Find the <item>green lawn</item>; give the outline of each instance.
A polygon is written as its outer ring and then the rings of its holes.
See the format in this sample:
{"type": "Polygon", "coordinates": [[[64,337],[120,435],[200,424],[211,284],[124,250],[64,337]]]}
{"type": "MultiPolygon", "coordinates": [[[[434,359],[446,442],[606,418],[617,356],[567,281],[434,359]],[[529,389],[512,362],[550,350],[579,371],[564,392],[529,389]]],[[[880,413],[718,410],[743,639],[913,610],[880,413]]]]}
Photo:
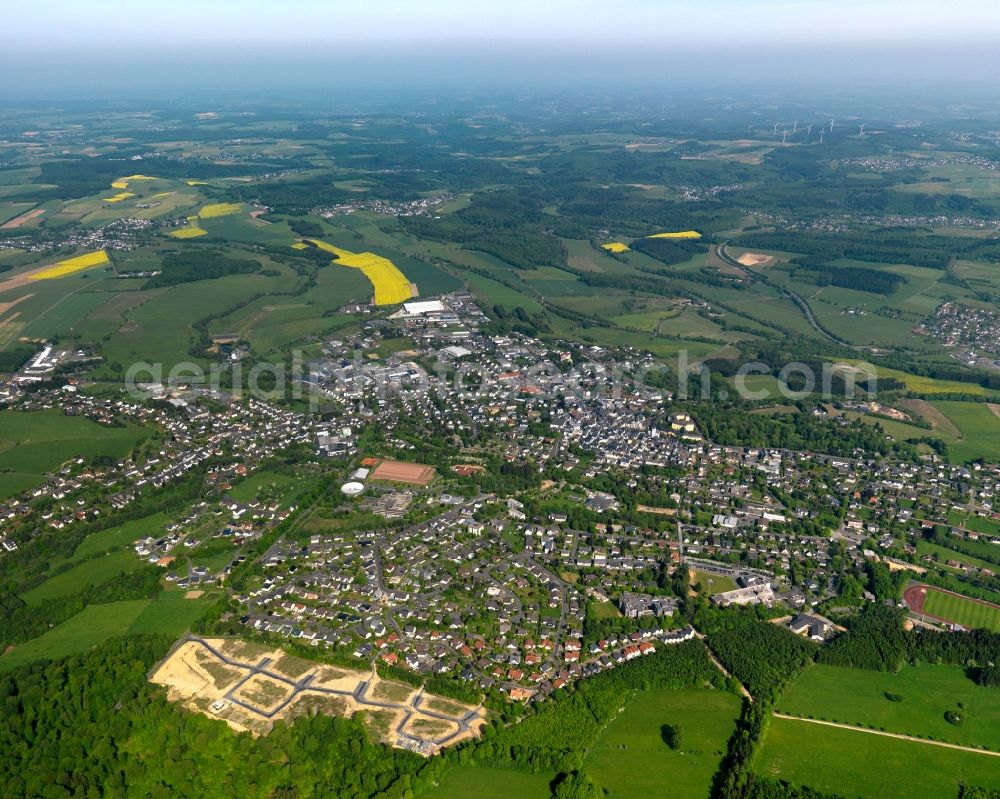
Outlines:
{"type": "Polygon", "coordinates": [[[283,500],[294,492],[294,488],[301,485],[301,481],[292,475],[262,469],[234,486],[228,492],[231,497],[237,501],[247,503],[259,497],[271,497],[283,500]]]}
{"type": "Polygon", "coordinates": [[[622,615],[618,608],[611,602],[602,602],[594,600],[589,604],[588,611],[593,618],[600,619],[622,618],[622,615]]]}
{"type": "Polygon", "coordinates": [[[126,635],[133,624],[149,604],[151,600],[130,600],[101,605],[91,605],[62,624],[50,630],[40,637],[20,645],[12,652],[0,657],[0,670],[13,668],[41,658],[58,658],[81,652],[112,637],[126,635]]]}
{"type": "Polygon", "coordinates": [[[978,568],[985,568],[993,570],[997,568],[994,564],[927,541],[922,540],[917,542],[917,553],[921,556],[929,554],[936,554],[938,559],[937,563],[942,566],[948,561],[951,560],[977,567],[978,568]]]}
{"type": "Polygon", "coordinates": [[[733,590],[737,588],[735,581],[730,577],[709,572],[693,569],[694,583],[700,583],[703,593],[712,594],[733,590]]]}
{"type": "Polygon", "coordinates": [[[757,773],[844,796],[871,799],[956,799],[961,782],[1000,790],[1000,759],[987,754],[958,751],[934,745],[889,738],[859,731],[833,728],[801,721],[773,718],[770,722],[757,763],[757,773]]]}
{"type": "Polygon", "coordinates": [[[966,676],[963,667],[921,664],[916,666],[905,666],[897,673],[872,672],[817,664],[806,669],[785,693],[778,706],[778,710],[790,714],[851,724],[860,723],[891,732],[935,738],[957,744],[984,746],[1000,751],[1000,691],[979,686],[966,676]],[[964,715],[962,726],[951,725],[943,716],[948,710],[964,715]],[[891,701],[886,694],[902,697],[902,701],[891,701]]]}
{"type": "Polygon", "coordinates": [[[1000,460],[1000,419],[987,404],[975,402],[933,401],[932,405],[945,415],[961,432],[963,441],[949,444],[948,450],[949,458],[954,462],[963,462],[981,457],[994,462],[1000,460]]]}
{"type": "Polygon", "coordinates": [[[132,622],[127,631],[128,635],[155,634],[160,633],[175,636],[180,635],[214,603],[217,593],[207,592],[197,599],[185,599],[185,591],[177,590],[168,590],[162,592],[147,604],[132,622]]]}
{"type": "Polygon", "coordinates": [[[675,799],[705,799],[709,794],[713,776],[718,768],[739,713],[740,700],[732,694],[717,691],[687,689],[642,692],[633,697],[619,716],[613,720],[587,754],[583,768],[606,790],[610,799],[642,799],[653,796],[669,796],[675,799]],[[683,751],[673,751],[662,740],[660,727],[665,724],[678,725],[682,732],[683,751]]]}
{"type": "Polygon", "coordinates": [[[1000,609],[961,597],[928,589],[924,604],[924,609],[928,614],[942,618],[969,628],[987,628],[1000,633],[1000,609]]]}
{"type": "Polygon", "coordinates": [[[41,658],[59,658],[84,651],[110,638],[119,636],[160,633],[177,636],[189,627],[212,603],[213,598],[210,594],[194,600],[183,599],[183,592],[170,591],[162,593],[153,600],[129,600],[90,606],[38,638],[17,646],[13,651],[0,657],[0,670],[13,668],[41,658]]]}
{"type": "Polygon", "coordinates": [[[88,535],[74,552],[74,559],[83,559],[99,553],[104,553],[123,548],[129,548],[136,540],[149,536],[159,537],[164,531],[164,527],[171,521],[166,515],[159,513],[151,516],[126,522],[121,525],[88,535]]]}
{"type": "Polygon", "coordinates": [[[4,479],[0,480],[0,499],[42,483],[45,475],[73,458],[104,456],[120,458],[129,454],[137,442],[148,435],[148,431],[138,426],[106,427],[81,416],[65,416],[58,408],[27,412],[7,410],[0,412],[0,471],[4,479]]]}
{"type": "Polygon", "coordinates": [[[89,586],[97,585],[113,578],[124,572],[132,571],[144,565],[145,561],[137,557],[133,551],[121,550],[104,556],[84,561],[64,571],[49,578],[39,585],[24,593],[22,597],[28,605],[38,604],[47,600],[75,593],[89,586]]]}
{"type": "Polygon", "coordinates": [[[421,795],[422,799],[468,799],[473,796],[477,799],[548,799],[551,795],[549,784],[555,775],[528,774],[520,772],[463,765],[454,768],[447,772],[437,787],[421,795]]]}

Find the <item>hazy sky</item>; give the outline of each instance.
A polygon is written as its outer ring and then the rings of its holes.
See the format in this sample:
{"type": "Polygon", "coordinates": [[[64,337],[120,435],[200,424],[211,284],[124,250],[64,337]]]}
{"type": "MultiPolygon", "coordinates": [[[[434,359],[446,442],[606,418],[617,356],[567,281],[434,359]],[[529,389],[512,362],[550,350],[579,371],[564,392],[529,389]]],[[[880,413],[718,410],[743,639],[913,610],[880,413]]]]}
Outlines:
{"type": "Polygon", "coordinates": [[[306,41],[351,42],[391,39],[408,41],[462,39],[561,40],[570,42],[603,41],[635,41],[684,44],[706,37],[744,43],[751,37],[779,43],[838,42],[862,43],[951,37],[984,40],[1000,33],[1000,3],[992,0],[691,0],[379,0],[22,0],[3,1],[3,39],[36,45],[72,41],[84,46],[139,41],[153,47],[211,41],[263,41],[287,43],[306,41]]]}
{"type": "Polygon", "coordinates": [[[690,80],[709,77],[719,80],[833,78],[893,78],[995,81],[1000,71],[1000,0],[575,0],[145,0],[0,0],[0,70],[19,73],[19,84],[81,85],[87,83],[138,87],[144,82],[188,82],[200,75],[208,85],[254,68],[262,81],[300,80],[316,85],[369,80],[546,79],[690,80]]]}

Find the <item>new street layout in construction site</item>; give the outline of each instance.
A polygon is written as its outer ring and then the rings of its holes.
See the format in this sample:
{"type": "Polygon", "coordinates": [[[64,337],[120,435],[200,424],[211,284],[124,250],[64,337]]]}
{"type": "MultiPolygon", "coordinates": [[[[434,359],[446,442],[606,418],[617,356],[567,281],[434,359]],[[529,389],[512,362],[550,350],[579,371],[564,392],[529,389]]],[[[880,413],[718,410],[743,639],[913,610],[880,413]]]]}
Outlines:
{"type": "Polygon", "coordinates": [[[429,756],[445,746],[478,736],[486,718],[483,709],[426,693],[416,686],[379,679],[378,675],[327,665],[286,654],[283,650],[234,639],[189,637],[180,642],[150,676],[151,682],[168,687],[168,698],[194,711],[222,719],[236,730],[266,735],[277,719],[289,720],[311,712],[351,717],[359,711],[373,738],[429,756]]]}

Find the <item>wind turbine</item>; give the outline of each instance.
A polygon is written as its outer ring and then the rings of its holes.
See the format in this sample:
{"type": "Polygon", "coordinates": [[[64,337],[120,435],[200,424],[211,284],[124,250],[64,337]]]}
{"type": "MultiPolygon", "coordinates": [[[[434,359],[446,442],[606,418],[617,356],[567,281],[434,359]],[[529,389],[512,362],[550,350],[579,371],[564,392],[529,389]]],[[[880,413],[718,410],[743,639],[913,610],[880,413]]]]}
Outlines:
{"type": "Polygon", "coordinates": [[[807,135],[810,136],[811,136],[811,130],[813,126],[812,124],[809,124],[807,128],[807,135]]]}
{"type": "Polygon", "coordinates": [[[773,135],[775,135],[776,137],[778,127],[778,123],[776,121],[774,124],[773,131],[773,135]]]}
{"type": "Polygon", "coordinates": [[[823,143],[825,130],[821,129],[820,132],[820,136],[819,143],[821,144],[823,143]]]}
{"type": "Polygon", "coordinates": [[[786,128],[784,131],[783,129],[782,144],[786,143],[788,132],[786,128]]]}
{"type": "Polygon", "coordinates": [[[793,134],[797,132],[797,119],[793,124],[793,134]]]}
{"type": "Polygon", "coordinates": [[[831,119],[830,124],[830,132],[832,133],[834,129],[834,120],[831,119]]]}
{"type": "Polygon", "coordinates": [[[864,134],[864,127],[866,126],[862,122],[859,126],[859,136],[863,136],[864,134]]]}

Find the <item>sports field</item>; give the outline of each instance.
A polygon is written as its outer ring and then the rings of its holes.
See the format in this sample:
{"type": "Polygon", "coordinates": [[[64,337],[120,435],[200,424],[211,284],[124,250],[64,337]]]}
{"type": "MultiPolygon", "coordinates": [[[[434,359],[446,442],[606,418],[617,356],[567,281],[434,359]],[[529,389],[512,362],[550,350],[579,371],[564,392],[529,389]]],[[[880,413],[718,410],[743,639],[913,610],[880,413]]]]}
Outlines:
{"type": "Polygon", "coordinates": [[[968,628],[984,628],[1000,632],[1000,606],[965,597],[928,586],[914,586],[904,591],[904,600],[914,612],[926,614],[937,619],[961,625],[968,628]]]}
{"type": "Polygon", "coordinates": [[[938,746],[875,735],[858,730],[834,728],[797,720],[772,718],[764,738],[756,768],[757,773],[844,797],[865,797],[881,799],[953,799],[958,796],[960,782],[1000,790],[1000,758],[987,754],[948,749],[938,746]]]}
{"type": "Polygon", "coordinates": [[[776,709],[787,714],[851,724],[860,724],[880,730],[914,736],[933,737],[938,740],[969,746],[984,746],[1000,751],[1000,691],[980,686],[966,676],[962,666],[919,664],[903,666],[898,673],[876,672],[822,665],[808,666],[785,692],[776,709]],[[945,713],[951,711],[962,716],[962,725],[954,725],[945,720],[945,713]]]}
{"type": "Polygon", "coordinates": [[[371,474],[371,479],[418,485],[426,485],[434,479],[436,473],[433,467],[422,464],[404,462],[392,460],[382,460],[371,474]]]}
{"type": "Polygon", "coordinates": [[[687,689],[639,692],[630,700],[621,714],[611,722],[587,754],[583,768],[604,788],[611,799],[645,799],[652,796],[667,795],[676,799],[703,799],[709,795],[712,779],[719,766],[740,709],[740,700],[734,695],[718,691],[687,689]],[[683,744],[680,752],[670,749],[661,737],[661,727],[665,724],[680,726],[683,744]]]}

